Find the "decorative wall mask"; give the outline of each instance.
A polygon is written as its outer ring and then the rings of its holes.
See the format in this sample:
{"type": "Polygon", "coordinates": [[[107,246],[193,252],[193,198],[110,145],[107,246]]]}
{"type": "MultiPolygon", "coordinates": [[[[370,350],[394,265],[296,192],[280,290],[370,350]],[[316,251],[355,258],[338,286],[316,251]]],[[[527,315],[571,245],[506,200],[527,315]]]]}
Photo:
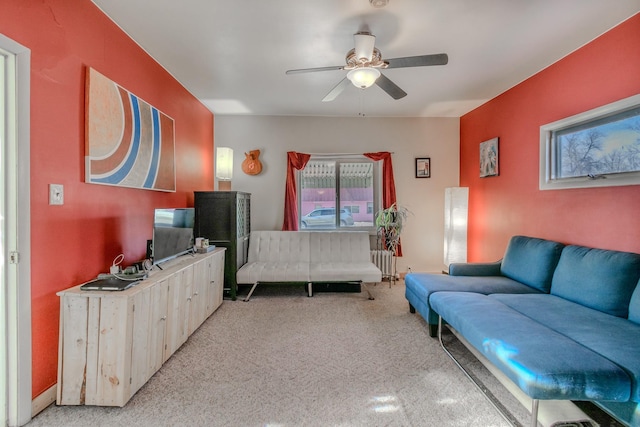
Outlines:
{"type": "Polygon", "coordinates": [[[245,153],[245,159],[242,163],[242,168],[243,172],[249,175],[258,175],[262,170],[262,164],[258,158],[260,154],[260,150],[252,150],[248,153],[245,153]]]}

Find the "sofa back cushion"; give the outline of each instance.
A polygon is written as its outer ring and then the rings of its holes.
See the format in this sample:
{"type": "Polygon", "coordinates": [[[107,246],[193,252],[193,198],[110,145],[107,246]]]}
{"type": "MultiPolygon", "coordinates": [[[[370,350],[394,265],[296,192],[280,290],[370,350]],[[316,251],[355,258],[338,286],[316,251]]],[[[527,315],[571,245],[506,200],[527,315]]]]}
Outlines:
{"type": "Polygon", "coordinates": [[[370,247],[369,234],[366,232],[356,232],[337,231],[333,232],[309,232],[310,236],[310,258],[312,263],[329,263],[341,262],[345,263],[362,262],[370,262],[370,247]]]}
{"type": "Polygon", "coordinates": [[[299,262],[309,262],[310,258],[309,239],[309,233],[305,232],[287,231],[252,231],[250,235],[248,258],[248,262],[270,262],[287,261],[292,263],[299,262]]]}
{"type": "Polygon", "coordinates": [[[551,286],[552,277],[559,260],[564,245],[560,243],[548,240],[523,236],[513,236],[508,245],[500,267],[501,274],[512,279],[537,289],[543,292],[548,293],[551,286]]]}
{"type": "Polygon", "coordinates": [[[629,307],[628,319],[640,325],[640,280],[635,288],[630,302],[629,307]]]}
{"type": "Polygon", "coordinates": [[[627,317],[629,313],[629,305],[632,295],[640,277],[640,254],[591,248],[571,245],[565,247],[553,277],[551,293],[560,297],[609,314],[621,317],[627,317]]]}

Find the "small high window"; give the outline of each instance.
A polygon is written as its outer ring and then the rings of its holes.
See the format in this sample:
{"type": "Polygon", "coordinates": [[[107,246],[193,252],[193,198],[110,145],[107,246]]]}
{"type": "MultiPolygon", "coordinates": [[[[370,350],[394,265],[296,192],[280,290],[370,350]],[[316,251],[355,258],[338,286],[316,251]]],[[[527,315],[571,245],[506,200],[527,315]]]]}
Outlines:
{"type": "Polygon", "coordinates": [[[628,185],[640,185],[640,94],[626,99],[540,127],[540,190],[554,189],[628,185]]]}

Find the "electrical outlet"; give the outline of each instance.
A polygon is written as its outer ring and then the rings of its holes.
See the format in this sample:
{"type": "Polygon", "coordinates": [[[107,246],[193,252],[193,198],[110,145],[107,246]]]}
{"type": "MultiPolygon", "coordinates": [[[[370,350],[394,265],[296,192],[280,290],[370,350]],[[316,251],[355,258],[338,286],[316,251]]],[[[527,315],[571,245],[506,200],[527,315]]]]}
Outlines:
{"type": "Polygon", "coordinates": [[[49,205],[64,205],[64,188],[62,184],[49,184],[49,205]]]}

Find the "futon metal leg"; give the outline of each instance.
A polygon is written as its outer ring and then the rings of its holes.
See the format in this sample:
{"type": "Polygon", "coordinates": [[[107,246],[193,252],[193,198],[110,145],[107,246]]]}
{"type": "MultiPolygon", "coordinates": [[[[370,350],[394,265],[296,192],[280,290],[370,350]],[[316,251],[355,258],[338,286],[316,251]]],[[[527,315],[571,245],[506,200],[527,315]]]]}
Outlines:
{"type": "MultiPolygon", "coordinates": [[[[477,388],[508,423],[515,427],[523,427],[515,418],[497,399],[487,388],[474,378],[474,376],[463,367],[453,355],[445,346],[442,337],[443,321],[441,317],[439,317],[438,324],[438,338],[442,348],[458,367],[477,388]]],[[[537,426],[537,400],[534,404],[536,410],[535,421],[537,426]]]]}
{"type": "Polygon", "coordinates": [[[249,301],[250,298],[253,293],[259,282],[256,281],[253,285],[248,294],[244,299],[243,301],[249,301]]]}
{"type": "Polygon", "coordinates": [[[533,399],[532,401],[531,418],[531,427],[537,427],[538,425],[538,416],[539,400],[537,399],[533,399]]]}
{"type": "Polygon", "coordinates": [[[312,282],[308,282],[308,297],[312,297],[313,295],[313,291],[312,282]]]}
{"type": "Polygon", "coordinates": [[[368,299],[370,300],[374,300],[375,299],[372,295],[366,283],[365,282],[361,282],[361,286],[364,287],[364,288],[368,295],[368,299]]]}

